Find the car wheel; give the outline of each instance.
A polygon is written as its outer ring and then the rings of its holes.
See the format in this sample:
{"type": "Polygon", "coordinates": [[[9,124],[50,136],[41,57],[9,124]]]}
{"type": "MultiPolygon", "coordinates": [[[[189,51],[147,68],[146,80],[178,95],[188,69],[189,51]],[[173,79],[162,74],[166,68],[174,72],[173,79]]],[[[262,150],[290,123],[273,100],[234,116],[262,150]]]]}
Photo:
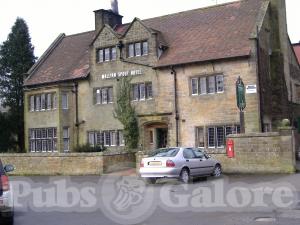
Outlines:
{"type": "Polygon", "coordinates": [[[180,174],[180,180],[184,183],[189,183],[189,182],[191,179],[188,169],[184,168],[184,170],[183,168],[180,174]]]}
{"type": "Polygon", "coordinates": [[[212,175],[215,177],[220,177],[222,173],[221,166],[220,165],[216,165],[215,167],[212,175]]]}
{"type": "Polygon", "coordinates": [[[145,180],[147,184],[155,184],[156,182],[156,178],[146,178],[145,180]]]}

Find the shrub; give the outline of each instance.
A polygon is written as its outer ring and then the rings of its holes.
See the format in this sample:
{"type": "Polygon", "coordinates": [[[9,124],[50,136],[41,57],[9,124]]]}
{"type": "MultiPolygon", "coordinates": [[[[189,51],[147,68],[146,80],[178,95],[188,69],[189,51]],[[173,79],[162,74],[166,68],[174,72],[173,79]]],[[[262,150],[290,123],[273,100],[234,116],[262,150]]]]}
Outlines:
{"type": "Polygon", "coordinates": [[[86,153],[91,152],[102,152],[106,150],[107,149],[103,146],[95,146],[95,147],[88,145],[90,144],[86,144],[84,145],[80,145],[74,148],[73,151],[76,152],[81,153],[88,152],[86,153]]]}

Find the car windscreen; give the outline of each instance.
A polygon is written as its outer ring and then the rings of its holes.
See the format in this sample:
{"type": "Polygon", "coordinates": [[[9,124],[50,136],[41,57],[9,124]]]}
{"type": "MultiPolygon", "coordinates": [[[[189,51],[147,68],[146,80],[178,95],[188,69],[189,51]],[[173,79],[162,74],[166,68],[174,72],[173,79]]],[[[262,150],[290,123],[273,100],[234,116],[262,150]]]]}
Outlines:
{"type": "Polygon", "coordinates": [[[166,148],[162,149],[158,149],[152,154],[150,155],[153,157],[175,157],[179,151],[179,148],[166,148]]]}

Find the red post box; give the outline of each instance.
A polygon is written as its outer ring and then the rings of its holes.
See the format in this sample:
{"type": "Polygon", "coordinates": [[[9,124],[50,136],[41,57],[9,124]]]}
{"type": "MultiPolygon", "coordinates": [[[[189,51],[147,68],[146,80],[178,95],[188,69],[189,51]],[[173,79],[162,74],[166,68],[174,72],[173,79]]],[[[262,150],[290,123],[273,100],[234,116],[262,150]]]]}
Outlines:
{"type": "Polygon", "coordinates": [[[234,158],[235,154],[234,153],[234,141],[232,139],[228,139],[226,145],[226,151],[228,158],[234,158]]]}

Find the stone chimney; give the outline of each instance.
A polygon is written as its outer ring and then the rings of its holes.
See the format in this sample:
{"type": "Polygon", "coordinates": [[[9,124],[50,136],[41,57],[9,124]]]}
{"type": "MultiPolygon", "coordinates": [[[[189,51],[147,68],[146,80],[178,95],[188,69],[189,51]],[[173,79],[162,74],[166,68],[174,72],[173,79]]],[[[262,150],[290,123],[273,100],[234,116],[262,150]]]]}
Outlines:
{"type": "Polygon", "coordinates": [[[102,9],[94,11],[95,15],[95,28],[96,32],[100,31],[105,24],[106,24],[113,28],[117,25],[121,25],[123,16],[119,15],[118,8],[118,1],[116,0],[111,0],[111,5],[112,9],[110,10],[106,10],[102,9]]]}

